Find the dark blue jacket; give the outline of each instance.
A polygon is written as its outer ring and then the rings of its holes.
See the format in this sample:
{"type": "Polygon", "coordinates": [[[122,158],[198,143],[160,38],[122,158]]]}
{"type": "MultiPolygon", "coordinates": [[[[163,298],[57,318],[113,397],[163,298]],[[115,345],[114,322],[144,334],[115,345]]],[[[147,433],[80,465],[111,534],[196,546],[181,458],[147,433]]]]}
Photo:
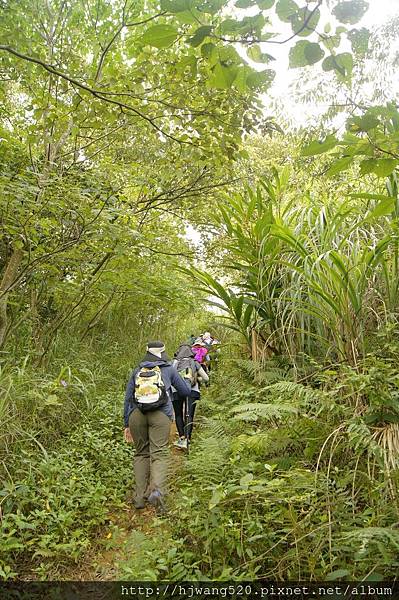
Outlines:
{"type": "Polygon", "coordinates": [[[191,392],[191,387],[190,382],[186,382],[179,374],[176,369],[167,361],[160,359],[155,360],[141,362],[139,366],[132,373],[126,389],[124,407],[124,421],[125,427],[128,427],[129,417],[132,411],[138,408],[134,398],[135,379],[141,367],[151,367],[158,366],[161,368],[162,380],[163,380],[168,398],[168,402],[159,409],[172,419],[174,414],[172,402],[172,385],[178,391],[181,396],[189,396],[191,392]]]}

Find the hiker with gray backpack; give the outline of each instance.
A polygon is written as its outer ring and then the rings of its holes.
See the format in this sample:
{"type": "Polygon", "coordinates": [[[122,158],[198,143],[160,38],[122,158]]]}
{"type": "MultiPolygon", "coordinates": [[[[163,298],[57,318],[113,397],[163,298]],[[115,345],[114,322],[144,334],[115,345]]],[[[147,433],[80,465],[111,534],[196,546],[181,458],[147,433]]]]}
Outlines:
{"type": "Polygon", "coordinates": [[[173,364],[180,376],[191,384],[191,389],[189,394],[182,394],[180,390],[176,388],[173,394],[173,406],[175,414],[176,426],[178,431],[179,439],[174,445],[178,448],[188,451],[192,433],[196,405],[200,398],[200,383],[209,383],[209,377],[201,365],[195,360],[193,351],[190,344],[182,344],[177,350],[173,364]]]}
{"type": "Polygon", "coordinates": [[[191,381],[180,376],[175,367],[171,365],[165,351],[163,342],[156,341],[147,343],[147,352],[138,367],[134,369],[127,386],[124,405],[124,422],[125,426],[124,435],[126,442],[135,444],[134,468],[136,488],[135,492],[134,505],[137,509],[144,509],[147,502],[156,508],[157,513],[162,514],[165,510],[164,498],[166,493],[166,487],[169,459],[169,444],[170,426],[173,419],[172,392],[172,387],[182,396],[188,396],[191,392],[191,381]]]}

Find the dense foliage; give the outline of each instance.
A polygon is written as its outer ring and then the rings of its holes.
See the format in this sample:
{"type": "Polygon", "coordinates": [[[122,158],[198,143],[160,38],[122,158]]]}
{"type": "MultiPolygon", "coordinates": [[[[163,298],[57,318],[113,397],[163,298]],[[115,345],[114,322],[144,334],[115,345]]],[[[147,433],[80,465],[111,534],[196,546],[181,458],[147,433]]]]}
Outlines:
{"type": "Polygon", "coordinates": [[[142,354],[147,338],[164,338],[170,355],[182,340],[206,327],[223,339],[223,360],[202,403],[190,458],[173,466],[170,520],[136,525],[125,535],[126,555],[117,559],[113,574],[123,579],[302,579],[315,580],[393,578],[398,572],[399,349],[398,110],[388,91],[358,103],[351,95],[353,84],[368,86],[367,61],[378,64],[379,34],[360,25],[368,3],[362,0],[309,1],[301,5],[288,0],[162,0],[158,1],[58,0],[2,0],[0,20],[0,392],[0,579],[60,578],[75,574],[79,564],[118,546],[117,515],[126,512],[131,485],[131,449],[122,441],[122,399],[127,376],[142,354]],[[267,115],[261,102],[275,78],[273,47],[284,45],[291,69],[324,79],[314,94],[324,94],[323,85],[334,86],[334,94],[347,93],[345,131],[339,131],[328,121],[338,113],[332,107],[312,129],[290,131],[285,123],[267,115]],[[196,244],[188,241],[193,230],[202,238],[196,244]]]}

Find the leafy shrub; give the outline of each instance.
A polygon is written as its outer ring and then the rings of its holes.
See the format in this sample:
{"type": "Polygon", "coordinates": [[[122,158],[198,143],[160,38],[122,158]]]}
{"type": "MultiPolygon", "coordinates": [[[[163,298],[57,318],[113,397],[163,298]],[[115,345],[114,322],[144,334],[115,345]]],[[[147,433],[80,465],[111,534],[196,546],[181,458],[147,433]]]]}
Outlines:
{"type": "Polygon", "coordinates": [[[47,574],[46,562],[40,562],[44,558],[48,559],[48,569],[53,575],[55,566],[60,569],[72,560],[76,562],[93,542],[93,532],[108,519],[109,512],[112,507],[122,506],[131,475],[130,449],[121,440],[120,407],[111,402],[107,396],[99,398],[88,423],[72,432],[63,442],[60,448],[44,454],[39,451],[32,457],[32,449],[21,450],[19,464],[14,473],[12,482],[4,482],[0,492],[3,517],[1,524],[0,558],[4,577],[15,575],[14,565],[28,558],[36,565],[36,569],[42,576],[47,574]]]}
{"type": "Polygon", "coordinates": [[[202,418],[177,498],[174,526],[184,537],[184,543],[179,542],[173,564],[181,564],[194,578],[231,579],[250,579],[256,577],[291,580],[304,579],[331,580],[343,578],[361,579],[372,573],[377,579],[393,577],[397,571],[397,531],[392,528],[398,520],[398,501],[392,502],[392,495],[398,484],[396,472],[392,471],[388,483],[383,466],[374,465],[372,473],[367,459],[373,434],[361,417],[357,417],[370,435],[359,444],[355,443],[353,408],[346,398],[348,382],[345,369],[328,374],[328,384],[318,374],[318,389],[311,387],[311,377],[306,386],[284,380],[267,385],[250,383],[232,393],[226,386],[224,374],[201,402],[207,418],[202,418]],[[231,419],[234,415],[251,418],[231,419]],[[230,406],[231,416],[225,411],[230,406]]]}

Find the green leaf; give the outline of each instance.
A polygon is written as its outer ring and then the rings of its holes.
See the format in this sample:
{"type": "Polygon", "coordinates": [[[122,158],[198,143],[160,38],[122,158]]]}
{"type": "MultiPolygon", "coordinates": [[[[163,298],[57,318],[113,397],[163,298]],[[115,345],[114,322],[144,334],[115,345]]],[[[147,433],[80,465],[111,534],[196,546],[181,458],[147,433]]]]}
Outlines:
{"type": "Polygon", "coordinates": [[[376,194],[370,193],[353,193],[349,194],[349,197],[354,198],[370,199],[370,200],[374,199],[387,201],[390,200],[395,200],[395,198],[393,197],[382,194],[374,193],[376,194]]]}
{"type": "Polygon", "coordinates": [[[369,45],[370,34],[369,30],[364,27],[358,30],[354,29],[348,32],[347,36],[351,43],[352,51],[358,55],[363,56],[367,53],[369,45]]]}
{"type": "Polygon", "coordinates": [[[330,55],[331,56],[327,56],[323,61],[322,65],[322,69],[326,72],[327,72],[331,71],[335,69],[335,66],[334,57],[330,55]]]}
{"type": "Polygon", "coordinates": [[[276,60],[272,56],[266,53],[262,53],[260,46],[257,44],[250,46],[247,52],[248,57],[255,62],[263,63],[268,62],[272,60],[276,60]]]}
{"type": "Polygon", "coordinates": [[[370,113],[367,113],[361,117],[353,117],[348,120],[346,125],[348,130],[358,132],[367,132],[379,126],[380,122],[378,118],[374,115],[370,113]]]}
{"type": "Polygon", "coordinates": [[[225,66],[232,66],[233,64],[237,65],[238,64],[242,64],[242,60],[240,56],[236,50],[233,45],[226,45],[219,48],[218,51],[220,62],[225,66]]]}
{"type": "Polygon", "coordinates": [[[174,13],[175,15],[175,20],[180,23],[191,25],[197,25],[198,23],[198,18],[202,15],[198,11],[193,8],[192,10],[174,13]]]}
{"type": "Polygon", "coordinates": [[[292,16],[291,20],[291,24],[293,32],[297,35],[301,37],[305,37],[311,34],[316,28],[318,24],[320,17],[320,12],[318,9],[313,12],[313,15],[311,9],[307,7],[303,7],[296,13],[292,16]]]}
{"type": "Polygon", "coordinates": [[[218,62],[214,68],[211,76],[209,79],[209,86],[219,89],[227,89],[231,87],[237,75],[238,71],[237,67],[227,67],[218,62]]]}
{"type": "Polygon", "coordinates": [[[232,304],[232,308],[238,322],[240,322],[241,319],[243,306],[244,298],[242,295],[233,301],[232,304]]]}
{"type": "Polygon", "coordinates": [[[197,68],[198,58],[193,55],[183,56],[182,58],[177,65],[178,70],[184,72],[189,66],[191,73],[192,77],[195,77],[197,74],[197,68]]]}
{"type": "Polygon", "coordinates": [[[226,0],[201,0],[203,1],[196,4],[198,10],[204,13],[210,14],[214,14],[218,12],[226,3],[226,0]]]}
{"type": "Polygon", "coordinates": [[[224,495],[224,493],[223,489],[218,488],[216,489],[215,489],[211,498],[209,502],[209,509],[212,509],[217,506],[222,499],[224,495]]]}
{"type": "Polygon", "coordinates": [[[391,174],[399,163],[399,161],[394,159],[368,159],[361,162],[360,166],[360,170],[361,174],[365,174],[372,173],[380,177],[386,177],[391,174]]]}
{"type": "Polygon", "coordinates": [[[44,405],[47,406],[62,406],[62,404],[57,396],[58,395],[52,394],[45,399],[44,405]]]}
{"type": "Polygon", "coordinates": [[[215,301],[207,300],[207,303],[210,305],[215,306],[222,310],[226,312],[229,312],[229,309],[224,305],[220,303],[215,301]]]}
{"type": "Polygon", "coordinates": [[[145,31],[142,37],[143,43],[147,45],[153,46],[159,49],[167,47],[171,45],[175,41],[178,36],[178,30],[174,26],[166,24],[158,24],[151,27],[145,31]]]}
{"type": "Polygon", "coordinates": [[[309,145],[304,147],[301,152],[301,156],[311,156],[324,153],[333,148],[340,142],[334,135],[330,134],[322,141],[312,141],[309,145]]]}
{"type": "Polygon", "coordinates": [[[287,23],[291,22],[291,18],[299,11],[298,5],[292,0],[278,0],[275,9],[278,16],[280,20],[287,23]]]}
{"type": "MultiPolygon", "coordinates": [[[[217,296],[225,303],[227,307],[231,308],[231,299],[229,293],[225,290],[221,284],[208,274],[200,271],[194,268],[193,271],[187,270],[186,271],[201,281],[206,285],[208,290],[211,289],[215,291],[217,296]]],[[[183,268],[180,269],[184,272],[183,268]]]]}
{"type": "Polygon", "coordinates": [[[218,56],[217,49],[215,45],[215,44],[209,42],[201,45],[201,55],[208,60],[211,66],[215,65],[216,64],[218,60],[218,56]]]}
{"type": "Polygon", "coordinates": [[[335,580],[350,576],[351,574],[350,570],[344,569],[338,569],[334,571],[333,571],[326,576],[326,580],[329,581],[335,581],[335,580]]]}
{"type": "Polygon", "coordinates": [[[161,0],[160,5],[162,11],[166,11],[173,14],[186,11],[191,9],[192,4],[192,0],[161,0]]]}
{"type": "Polygon", "coordinates": [[[302,67],[314,64],[321,60],[324,56],[324,52],[319,44],[305,40],[297,42],[290,50],[289,55],[289,64],[290,68],[295,68],[302,67]]]}
{"type": "Polygon", "coordinates": [[[353,67],[353,57],[351,53],[347,52],[348,53],[342,53],[336,56],[336,61],[339,66],[340,70],[341,68],[341,73],[345,76],[351,76],[353,67]]]}
{"type": "Polygon", "coordinates": [[[367,220],[373,220],[376,218],[390,214],[391,214],[395,207],[396,198],[387,197],[377,204],[377,205],[370,213],[367,217],[367,220]]]}
{"type": "Polygon", "coordinates": [[[344,0],[346,1],[339,2],[334,8],[332,12],[339,21],[343,23],[355,24],[360,20],[367,10],[369,6],[368,2],[364,0],[344,0]]]}
{"type": "Polygon", "coordinates": [[[264,89],[270,86],[275,76],[275,71],[268,69],[263,71],[253,71],[247,76],[246,85],[251,89],[258,89],[262,88],[264,89]]]}
{"type": "Polygon", "coordinates": [[[353,64],[353,56],[349,53],[342,53],[335,56],[331,55],[325,58],[322,64],[323,71],[330,71],[334,70],[338,73],[344,77],[350,76],[352,72],[353,64]]]}
{"type": "Polygon", "coordinates": [[[235,7],[240,8],[248,8],[256,4],[256,0],[237,0],[236,4],[235,2],[235,7]]]}
{"type": "Polygon", "coordinates": [[[249,483],[254,479],[254,477],[252,473],[249,473],[242,477],[241,476],[240,483],[239,481],[241,487],[245,487],[247,488],[249,483]]]}
{"type": "Polygon", "coordinates": [[[250,305],[248,305],[244,312],[243,319],[243,325],[246,330],[249,326],[251,320],[252,314],[254,310],[254,306],[250,305]]]}
{"type": "Polygon", "coordinates": [[[256,2],[258,6],[261,10],[267,10],[271,8],[274,4],[275,0],[256,0],[256,2]]]}
{"type": "Polygon", "coordinates": [[[221,22],[219,26],[219,30],[222,35],[231,34],[233,34],[240,30],[240,23],[236,20],[231,18],[227,18],[221,22]]]}
{"type": "Polygon", "coordinates": [[[347,156],[337,160],[337,161],[332,164],[326,172],[326,175],[331,176],[333,176],[337,174],[342,171],[347,169],[353,161],[353,157],[351,156],[347,156]]]}
{"type": "Polygon", "coordinates": [[[209,36],[212,31],[213,27],[208,25],[204,25],[200,27],[194,32],[194,34],[188,41],[192,47],[197,47],[202,44],[202,43],[207,36],[209,36]]]}
{"type": "Polygon", "coordinates": [[[376,581],[380,582],[385,580],[385,575],[381,573],[377,572],[373,572],[372,574],[362,580],[362,582],[367,582],[372,581],[370,582],[376,581]]]}
{"type": "Polygon", "coordinates": [[[247,79],[249,75],[253,73],[253,70],[247,65],[239,66],[237,70],[237,75],[234,81],[234,87],[238,89],[241,92],[245,93],[248,88],[247,83],[247,79]]]}

